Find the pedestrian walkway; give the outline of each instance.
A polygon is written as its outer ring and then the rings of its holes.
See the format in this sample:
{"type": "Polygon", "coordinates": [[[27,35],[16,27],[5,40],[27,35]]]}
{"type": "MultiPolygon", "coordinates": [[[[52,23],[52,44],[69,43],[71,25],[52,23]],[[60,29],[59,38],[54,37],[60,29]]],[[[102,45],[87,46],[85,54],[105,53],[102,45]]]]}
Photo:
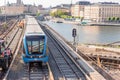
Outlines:
{"type": "Polygon", "coordinates": [[[116,48],[100,47],[98,46],[89,45],[91,46],[87,45],[82,45],[78,46],[78,49],[81,49],[79,50],[88,55],[99,55],[103,56],[112,57],[117,56],[115,57],[120,57],[120,49],[116,48]]]}

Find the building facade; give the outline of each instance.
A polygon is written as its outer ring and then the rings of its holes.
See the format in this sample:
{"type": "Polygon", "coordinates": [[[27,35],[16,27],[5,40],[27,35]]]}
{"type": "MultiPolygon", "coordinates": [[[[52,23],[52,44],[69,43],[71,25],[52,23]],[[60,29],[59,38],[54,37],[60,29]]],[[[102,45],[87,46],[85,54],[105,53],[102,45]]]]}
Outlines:
{"type": "Polygon", "coordinates": [[[23,4],[22,3],[22,1],[21,0],[17,0],[16,4],[19,5],[23,4]]]}
{"type": "Polygon", "coordinates": [[[104,22],[108,21],[109,18],[115,17],[119,17],[120,19],[120,5],[118,4],[94,4],[86,6],[85,5],[84,15],[84,19],[88,19],[94,22],[104,22]]]}
{"type": "Polygon", "coordinates": [[[71,6],[71,16],[78,17],[84,17],[84,8],[86,5],[90,5],[90,2],[86,1],[80,1],[75,4],[71,6]]]}
{"type": "Polygon", "coordinates": [[[0,7],[1,13],[1,14],[14,15],[20,14],[24,13],[25,9],[24,6],[12,6],[4,7],[6,6],[2,6],[0,7]]]}
{"type": "Polygon", "coordinates": [[[84,15],[84,5],[73,5],[71,8],[71,16],[78,17],[83,17],[84,15]]]}
{"type": "Polygon", "coordinates": [[[65,12],[69,13],[71,11],[69,9],[61,7],[54,7],[49,11],[52,13],[57,12],[59,10],[63,12],[65,12]]]}

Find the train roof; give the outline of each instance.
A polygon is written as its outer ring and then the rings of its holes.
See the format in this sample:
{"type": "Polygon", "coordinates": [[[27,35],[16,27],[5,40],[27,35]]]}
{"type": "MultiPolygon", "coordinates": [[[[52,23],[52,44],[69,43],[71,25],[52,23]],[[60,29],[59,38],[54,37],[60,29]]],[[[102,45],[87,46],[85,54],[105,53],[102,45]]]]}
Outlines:
{"type": "Polygon", "coordinates": [[[26,16],[26,28],[25,35],[29,35],[27,36],[32,35],[45,35],[45,34],[38,23],[36,19],[32,16],[26,16]]]}

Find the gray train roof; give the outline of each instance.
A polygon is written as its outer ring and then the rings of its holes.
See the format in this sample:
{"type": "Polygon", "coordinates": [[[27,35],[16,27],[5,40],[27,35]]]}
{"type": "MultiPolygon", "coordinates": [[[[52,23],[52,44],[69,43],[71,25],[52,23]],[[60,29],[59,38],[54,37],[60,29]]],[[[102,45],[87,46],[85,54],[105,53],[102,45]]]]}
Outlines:
{"type": "Polygon", "coordinates": [[[45,35],[45,33],[43,31],[35,18],[31,16],[26,16],[26,28],[25,35],[45,35]]]}

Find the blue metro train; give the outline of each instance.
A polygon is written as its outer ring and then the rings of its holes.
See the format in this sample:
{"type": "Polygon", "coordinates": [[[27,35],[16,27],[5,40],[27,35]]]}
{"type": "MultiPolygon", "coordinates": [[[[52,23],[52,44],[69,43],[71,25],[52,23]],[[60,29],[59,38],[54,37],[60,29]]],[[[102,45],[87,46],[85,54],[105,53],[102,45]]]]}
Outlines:
{"type": "Polygon", "coordinates": [[[45,62],[43,63],[48,62],[48,57],[46,52],[47,46],[47,37],[43,31],[40,27],[36,19],[32,16],[26,16],[26,29],[23,39],[23,49],[24,55],[23,53],[22,58],[25,63],[36,62],[45,62]]]}

